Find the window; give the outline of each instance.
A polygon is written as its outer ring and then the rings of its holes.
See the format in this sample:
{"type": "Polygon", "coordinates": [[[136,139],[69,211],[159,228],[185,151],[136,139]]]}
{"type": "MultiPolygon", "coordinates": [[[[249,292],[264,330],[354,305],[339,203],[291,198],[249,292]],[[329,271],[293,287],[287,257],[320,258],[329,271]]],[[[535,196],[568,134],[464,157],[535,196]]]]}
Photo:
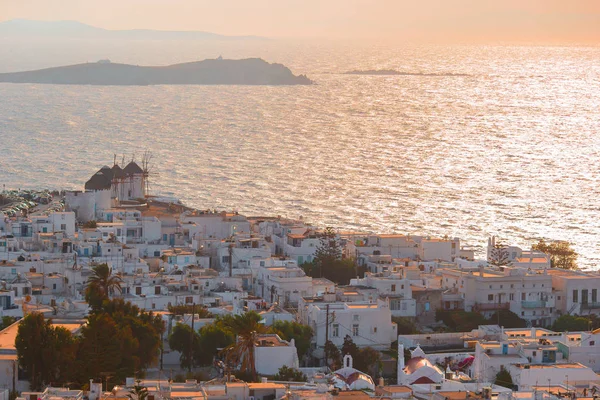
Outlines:
{"type": "Polygon", "coordinates": [[[514,301],[514,293],[510,293],[509,295],[509,299],[510,301],[514,301]]]}
{"type": "Polygon", "coordinates": [[[500,285],[500,289],[504,288],[503,287],[503,285],[500,285]]]}
{"type": "Polygon", "coordinates": [[[185,299],[186,304],[190,304],[193,303],[193,297],[189,296],[185,299]]]}
{"type": "Polygon", "coordinates": [[[533,287],[536,287],[536,284],[533,284],[533,287]]]}
{"type": "Polygon", "coordinates": [[[359,325],[357,324],[353,324],[352,329],[352,335],[354,336],[358,336],[359,334],[359,325]]]}
{"type": "Polygon", "coordinates": [[[404,289],[404,285],[402,283],[401,288],[402,289],[404,289]]]}
{"type": "Polygon", "coordinates": [[[526,293],[522,293],[521,296],[521,300],[524,301],[526,300],[526,293]]]}
{"type": "Polygon", "coordinates": [[[373,333],[377,333],[377,327],[374,327],[373,329],[373,333]]]}
{"type": "Polygon", "coordinates": [[[209,287],[209,283],[210,285],[209,281],[206,281],[205,284],[206,287],[209,287]]]}
{"type": "Polygon", "coordinates": [[[61,229],[60,227],[61,231],[66,231],[66,224],[61,224],[61,229]]]}
{"type": "Polygon", "coordinates": [[[514,284],[510,284],[512,285],[509,287],[514,288],[514,284]]]}
{"type": "Polygon", "coordinates": [[[488,301],[493,301],[493,294],[489,294],[488,297],[488,301]]]}
{"type": "Polygon", "coordinates": [[[142,288],[140,287],[136,287],[136,295],[141,295],[142,293],[142,288]]]}
{"type": "Polygon", "coordinates": [[[595,345],[595,341],[590,341],[590,346],[594,346],[595,345]]]}
{"type": "Polygon", "coordinates": [[[592,289],[591,294],[591,301],[592,303],[596,303],[597,301],[597,289],[592,289]]]}
{"type": "Polygon", "coordinates": [[[524,316],[525,314],[525,313],[523,310],[521,313],[521,316],[524,316]]]}
{"type": "Polygon", "coordinates": [[[260,266],[263,267],[265,266],[265,261],[260,261],[260,266]]]}
{"type": "Polygon", "coordinates": [[[489,289],[492,289],[492,285],[489,285],[489,289]]]}
{"type": "Polygon", "coordinates": [[[391,291],[394,292],[396,291],[396,286],[397,285],[393,284],[391,286],[391,291]]]}
{"type": "Polygon", "coordinates": [[[353,315],[353,319],[354,321],[358,321],[359,319],[359,315],[353,315]]]}
{"type": "Polygon", "coordinates": [[[53,290],[56,290],[57,288],[57,286],[55,282],[53,285],[53,290]]]}
{"type": "Polygon", "coordinates": [[[533,357],[536,357],[537,356],[537,352],[535,351],[533,351],[532,354],[533,357]]]}
{"type": "Polygon", "coordinates": [[[574,303],[578,303],[579,299],[578,298],[578,290],[576,289],[574,290],[573,291],[573,301],[574,303]]]}
{"type": "Polygon", "coordinates": [[[559,300],[561,300],[561,296],[557,296],[557,300],[561,301],[559,300]]]}
{"type": "Polygon", "coordinates": [[[339,337],[339,324],[333,324],[332,335],[334,337],[339,337]]]}

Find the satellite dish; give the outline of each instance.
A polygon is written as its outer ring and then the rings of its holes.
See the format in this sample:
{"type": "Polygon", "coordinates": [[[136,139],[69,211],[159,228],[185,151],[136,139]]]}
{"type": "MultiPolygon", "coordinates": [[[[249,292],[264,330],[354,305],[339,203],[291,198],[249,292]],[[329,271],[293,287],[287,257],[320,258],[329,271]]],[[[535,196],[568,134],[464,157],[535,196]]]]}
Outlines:
{"type": "Polygon", "coordinates": [[[25,300],[25,302],[29,303],[31,301],[31,297],[30,295],[26,295],[25,300]]]}

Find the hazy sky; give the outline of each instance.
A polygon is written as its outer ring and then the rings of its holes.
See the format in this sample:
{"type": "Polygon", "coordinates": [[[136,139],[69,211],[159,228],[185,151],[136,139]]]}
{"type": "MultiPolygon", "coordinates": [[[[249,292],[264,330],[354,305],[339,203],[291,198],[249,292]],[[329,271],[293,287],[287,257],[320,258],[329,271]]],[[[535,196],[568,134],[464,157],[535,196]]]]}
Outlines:
{"type": "Polygon", "coordinates": [[[351,38],[362,37],[386,39],[453,38],[464,40],[546,41],[551,42],[571,41],[586,42],[600,42],[600,0],[0,0],[0,20],[19,18],[50,20],[75,20],[110,29],[148,28],[167,30],[202,30],[225,34],[251,34],[275,37],[320,37],[351,38]]]}

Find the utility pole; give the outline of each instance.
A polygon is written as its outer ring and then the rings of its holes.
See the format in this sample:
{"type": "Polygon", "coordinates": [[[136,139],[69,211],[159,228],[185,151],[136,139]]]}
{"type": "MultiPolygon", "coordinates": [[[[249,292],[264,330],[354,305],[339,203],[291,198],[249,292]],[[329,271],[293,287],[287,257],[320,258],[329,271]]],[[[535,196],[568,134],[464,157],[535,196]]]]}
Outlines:
{"type": "Polygon", "coordinates": [[[233,257],[233,244],[230,244],[229,247],[229,276],[231,279],[232,275],[232,271],[233,257]]]}
{"type": "Polygon", "coordinates": [[[190,363],[189,364],[188,369],[191,373],[193,361],[193,348],[194,328],[195,307],[195,303],[192,303],[192,312],[191,323],[190,344],[190,350],[189,359],[190,363]]]}
{"type": "Polygon", "coordinates": [[[328,340],[329,326],[329,309],[330,305],[328,303],[326,306],[326,318],[325,337],[324,351],[325,359],[325,365],[328,366],[328,358],[327,353],[325,350],[326,345],[328,340]]]}

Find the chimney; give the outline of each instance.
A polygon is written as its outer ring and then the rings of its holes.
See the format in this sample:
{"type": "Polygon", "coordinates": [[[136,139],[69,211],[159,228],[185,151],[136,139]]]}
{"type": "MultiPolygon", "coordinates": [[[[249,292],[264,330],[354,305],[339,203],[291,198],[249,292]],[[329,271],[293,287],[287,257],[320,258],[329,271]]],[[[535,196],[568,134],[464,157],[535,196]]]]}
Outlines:
{"type": "Polygon", "coordinates": [[[378,385],[381,386],[385,386],[384,378],[382,376],[381,378],[380,376],[378,385]]]}

